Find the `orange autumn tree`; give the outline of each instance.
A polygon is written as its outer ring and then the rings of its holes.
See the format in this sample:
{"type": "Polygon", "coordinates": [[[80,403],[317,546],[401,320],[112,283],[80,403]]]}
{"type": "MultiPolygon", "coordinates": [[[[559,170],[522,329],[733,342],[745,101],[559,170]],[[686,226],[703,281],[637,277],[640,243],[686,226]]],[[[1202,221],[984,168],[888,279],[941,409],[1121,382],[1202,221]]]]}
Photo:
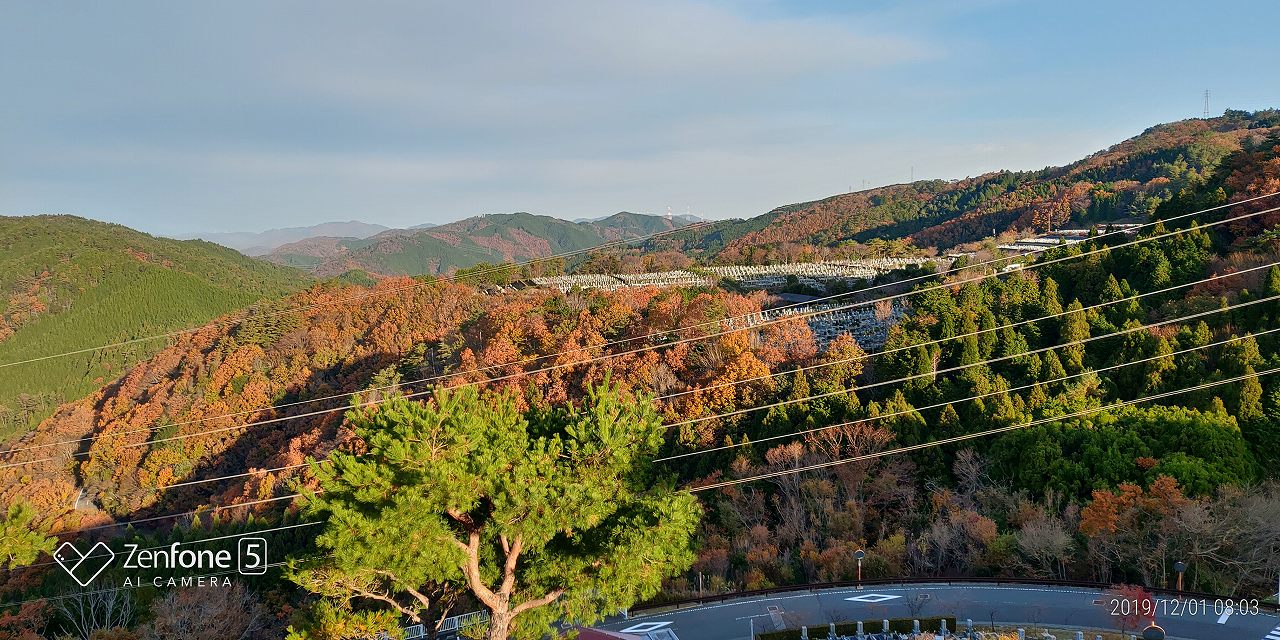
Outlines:
{"type": "Polygon", "coordinates": [[[1079,531],[1086,537],[1089,557],[1104,580],[1110,580],[1116,571],[1135,571],[1145,584],[1167,586],[1167,568],[1177,554],[1176,531],[1173,520],[1180,510],[1192,503],[1172,477],[1161,475],[1156,478],[1147,489],[1128,483],[1122,484],[1114,491],[1102,489],[1093,491],[1093,501],[1082,510],[1079,531]]]}

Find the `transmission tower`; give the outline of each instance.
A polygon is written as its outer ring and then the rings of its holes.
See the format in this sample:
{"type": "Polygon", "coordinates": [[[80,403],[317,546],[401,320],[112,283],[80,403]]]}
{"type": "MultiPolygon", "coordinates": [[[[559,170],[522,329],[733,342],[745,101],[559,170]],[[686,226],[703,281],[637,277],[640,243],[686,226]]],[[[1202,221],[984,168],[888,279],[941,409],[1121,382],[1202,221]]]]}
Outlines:
{"type": "Polygon", "coordinates": [[[1206,89],[1203,94],[1204,100],[1203,118],[1208,119],[1210,116],[1210,90],[1206,89]]]}

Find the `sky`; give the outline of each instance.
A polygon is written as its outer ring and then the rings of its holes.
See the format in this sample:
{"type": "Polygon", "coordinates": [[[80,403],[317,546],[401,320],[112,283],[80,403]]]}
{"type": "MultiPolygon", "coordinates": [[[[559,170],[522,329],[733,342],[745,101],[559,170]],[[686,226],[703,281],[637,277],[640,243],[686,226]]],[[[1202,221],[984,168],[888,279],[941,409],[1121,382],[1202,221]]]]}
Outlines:
{"type": "Polygon", "coordinates": [[[0,0],[0,214],[71,213],[171,236],[201,231],[250,231],[352,219],[395,226],[445,222],[483,213],[523,211],[572,219],[621,211],[691,213],[714,218],[755,216],[778,206],[858,189],[925,178],[959,178],[999,169],[1034,169],[1071,162],[1160,123],[1201,115],[1207,88],[1212,112],[1280,106],[1280,48],[1274,37],[1280,2],[1037,2],[1012,0],[732,1],[656,0],[422,1],[84,2],[0,0]]]}

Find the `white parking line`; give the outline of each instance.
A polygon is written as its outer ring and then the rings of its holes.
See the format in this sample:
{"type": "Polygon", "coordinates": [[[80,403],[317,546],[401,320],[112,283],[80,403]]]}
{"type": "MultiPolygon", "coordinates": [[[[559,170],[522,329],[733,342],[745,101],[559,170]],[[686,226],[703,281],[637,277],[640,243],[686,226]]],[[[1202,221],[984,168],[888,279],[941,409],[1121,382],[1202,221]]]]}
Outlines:
{"type": "Polygon", "coordinates": [[[663,628],[672,624],[670,621],[656,621],[638,624],[621,630],[622,633],[645,633],[654,631],[663,628]]]}
{"type": "Polygon", "coordinates": [[[889,600],[901,598],[903,596],[897,595],[871,593],[867,594],[845,598],[846,601],[856,602],[875,603],[885,602],[889,600]]]}

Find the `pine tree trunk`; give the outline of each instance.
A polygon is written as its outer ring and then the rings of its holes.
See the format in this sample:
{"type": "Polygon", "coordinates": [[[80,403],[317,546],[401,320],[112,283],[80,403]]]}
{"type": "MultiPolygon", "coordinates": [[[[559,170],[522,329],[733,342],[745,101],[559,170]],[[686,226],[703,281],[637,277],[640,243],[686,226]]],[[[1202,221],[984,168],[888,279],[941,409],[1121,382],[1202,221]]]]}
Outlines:
{"type": "Polygon", "coordinates": [[[512,617],[507,609],[500,612],[495,610],[491,612],[488,631],[486,636],[486,640],[507,640],[510,632],[512,617]]]}

